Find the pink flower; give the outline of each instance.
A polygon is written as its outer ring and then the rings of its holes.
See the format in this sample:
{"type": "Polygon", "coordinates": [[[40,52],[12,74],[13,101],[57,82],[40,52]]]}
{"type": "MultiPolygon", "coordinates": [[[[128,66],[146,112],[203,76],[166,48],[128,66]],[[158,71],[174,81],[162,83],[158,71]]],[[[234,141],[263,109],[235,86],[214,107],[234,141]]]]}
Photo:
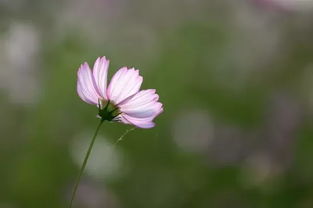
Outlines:
{"type": "Polygon", "coordinates": [[[116,72],[112,78],[110,83],[107,87],[107,78],[109,62],[105,57],[99,57],[95,62],[93,69],[92,71],[86,62],[82,64],[78,70],[77,92],[81,99],[89,104],[96,105],[99,110],[99,117],[103,120],[112,121],[116,121],[136,126],[140,128],[151,128],[155,126],[153,119],[163,111],[162,103],[158,102],[159,98],[155,89],[141,90],[140,89],[143,79],[139,74],[139,70],[132,68],[123,67],[116,72]]]}

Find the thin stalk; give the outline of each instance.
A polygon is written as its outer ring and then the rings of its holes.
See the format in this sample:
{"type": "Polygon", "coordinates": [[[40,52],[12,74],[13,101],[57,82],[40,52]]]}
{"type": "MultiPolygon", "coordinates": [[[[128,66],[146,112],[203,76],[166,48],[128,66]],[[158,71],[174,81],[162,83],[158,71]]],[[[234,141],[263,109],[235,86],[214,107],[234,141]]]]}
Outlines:
{"type": "Polygon", "coordinates": [[[115,145],[116,145],[121,141],[122,141],[125,136],[130,132],[136,129],[135,127],[132,128],[127,130],[118,138],[114,144],[115,145]]]}
{"type": "Polygon", "coordinates": [[[72,194],[70,203],[69,208],[71,208],[77,191],[80,181],[82,175],[86,166],[88,160],[93,146],[98,133],[101,126],[103,122],[103,120],[101,120],[97,127],[95,132],[88,149],[86,154],[82,165],[79,172],[78,176],[76,180],[72,194]]]}

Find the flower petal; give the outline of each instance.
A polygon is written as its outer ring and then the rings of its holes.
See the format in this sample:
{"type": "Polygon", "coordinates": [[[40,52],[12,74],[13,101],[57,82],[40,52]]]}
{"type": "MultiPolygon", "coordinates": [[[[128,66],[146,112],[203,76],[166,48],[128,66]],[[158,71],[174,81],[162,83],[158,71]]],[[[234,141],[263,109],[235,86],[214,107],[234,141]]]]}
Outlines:
{"type": "Polygon", "coordinates": [[[128,115],[133,117],[140,118],[154,117],[158,115],[162,109],[162,104],[158,102],[151,104],[146,104],[142,106],[136,107],[138,108],[133,108],[126,110],[125,109],[121,110],[124,113],[128,115]]]}
{"type": "Polygon", "coordinates": [[[107,95],[108,99],[112,100],[116,105],[125,99],[137,93],[139,90],[142,83],[143,79],[139,74],[139,71],[134,69],[135,68],[127,69],[126,67],[122,67],[124,68],[119,69],[114,75],[108,87],[107,91],[107,95]]]}
{"type": "Polygon", "coordinates": [[[124,102],[119,105],[120,109],[121,112],[126,114],[129,116],[137,118],[153,118],[160,114],[163,110],[162,103],[158,102],[159,96],[154,92],[156,91],[151,89],[149,90],[143,90],[141,91],[125,102],[124,102]]]}
{"type": "Polygon", "coordinates": [[[155,124],[152,120],[151,118],[143,119],[136,118],[126,115],[121,115],[120,121],[127,124],[131,124],[136,126],[140,128],[152,128],[156,125],[155,124]]]}
{"type": "Polygon", "coordinates": [[[103,56],[104,57],[99,57],[95,62],[93,69],[93,74],[96,85],[97,86],[98,94],[100,94],[102,98],[107,99],[106,91],[107,87],[107,77],[109,64],[109,60],[108,60],[103,56]]]}
{"type": "Polygon", "coordinates": [[[85,63],[81,65],[78,71],[77,91],[81,99],[90,104],[94,104],[97,105],[98,103],[98,98],[100,97],[97,91],[95,86],[95,82],[91,71],[89,66],[85,61],[85,63]]]}
{"type": "Polygon", "coordinates": [[[158,101],[159,97],[154,89],[150,89],[148,90],[143,90],[121,102],[119,105],[120,111],[123,113],[116,119],[120,122],[127,124],[131,124],[136,126],[140,128],[151,128],[155,126],[153,119],[160,114],[163,110],[162,104],[158,101]]]}
{"type": "Polygon", "coordinates": [[[150,102],[154,102],[158,100],[159,98],[160,97],[156,94],[156,90],[154,89],[150,89],[146,90],[142,90],[138,93],[134,95],[129,97],[121,102],[119,104],[120,107],[128,108],[132,106],[137,107],[135,106],[140,106],[143,104],[150,102]]]}

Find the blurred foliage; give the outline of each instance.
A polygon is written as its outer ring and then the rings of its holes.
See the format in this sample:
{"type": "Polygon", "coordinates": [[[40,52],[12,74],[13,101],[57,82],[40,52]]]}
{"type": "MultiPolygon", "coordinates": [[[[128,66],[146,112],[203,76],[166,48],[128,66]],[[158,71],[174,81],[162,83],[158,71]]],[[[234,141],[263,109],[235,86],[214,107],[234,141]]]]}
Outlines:
{"type": "MultiPolygon", "coordinates": [[[[288,12],[263,8],[247,0],[237,4],[226,1],[159,1],[151,2],[150,6],[139,0],[133,2],[104,0],[82,1],[6,1],[0,2],[1,20],[0,41],[1,49],[0,98],[1,133],[0,160],[1,167],[0,208],[47,208],[66,207],[74,180],[78,172],[80,163],[75,162],[72,153],[73,144],[83,132],[87,132],[91,136],[98,122],[96,118],[97,109],[82,102],[76,94],[76,71],[80,64],[85,61],[92,65],[96,57],[104,55],[110,59],[110,76],[120,67],[125,65],[139,68],[144,78],[143,88],[156,88],[165,110],[156,120],[157,126],[150,130],[137,129],[126,136],[115,148],[122,153],[121,172],[112,177],[99,179],[86,171],[81,185],[91,189],[82,189],[76,200],[76,207],[179,208],[233,207],[278,208],[313,208],[313,167],[310,159],[313,155],[313,132],[312,109],[313,101],[312,14],[298,11],[288,12]],[[14,23],[33,25],[38,31],[38,52],[28,63],[34,71],[27,71],[27,67],[18,67],[10,62],[10,48],[13,43],[7,40],[14,23]],[[183,115],[188,115],[195,120],[190,120],[189,131],[193,133],[198,119],[192,112],[204,112],[204,116],[208,117],[210,129],[201,129],[194,138],[187,138],[190,144],[207,140],[206,152],[182,148],[174,127],[183,115]],[[39,94],[34,101],[26,104],[12,99],[9,82],[13,76],[21,77],[30,74],[38,81],[39,94]],[[163,12],[155,12],[154,8],[164,8],[163,12]],[[17,67],[17,74],[10,74],[17,67]]],[[[105,123],[100,132],[99,140],[104,139],[113,144],[129,127],[118,123],[105,123]]],[[[14,82],[13,86],[20,88],[21,93],[30,93],[23,90],[25,83],[14,82]]],[[[99,164],[104,158],[97,158],[99,164]]],[[[20,57],[14,57],[18,63],[20,57]]]]}

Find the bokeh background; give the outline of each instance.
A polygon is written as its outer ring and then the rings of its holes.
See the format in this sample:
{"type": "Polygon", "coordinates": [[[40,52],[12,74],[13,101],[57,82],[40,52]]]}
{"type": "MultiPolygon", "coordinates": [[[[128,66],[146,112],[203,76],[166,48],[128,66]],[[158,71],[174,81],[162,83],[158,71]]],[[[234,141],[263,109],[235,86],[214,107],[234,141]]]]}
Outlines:
{"type": "Polygon", "coordinates": [[[104,55],[111,60],[110,76],[121,66],[133,66],[141,70],[144,79],[143,88],[156,88],[164,105],[165,112],[156,119],[157,126],[149,130],[137,129],[131,132],[116,146],[112,145],[130,126],[114,123],[105,123],[99,134],[75,201],[75,208],[294,208],[313,208],[313,202],[313,16],[313,0],[307,0],[112,0],[0,0],[0,180],[0,208],[59,208],[66,207],[85,152],[98,122],[96,117],[97,109],[81,101],[76,93],[76,72],[81,62],[88,61],[91,66],[97,57],[104,55]]]}

